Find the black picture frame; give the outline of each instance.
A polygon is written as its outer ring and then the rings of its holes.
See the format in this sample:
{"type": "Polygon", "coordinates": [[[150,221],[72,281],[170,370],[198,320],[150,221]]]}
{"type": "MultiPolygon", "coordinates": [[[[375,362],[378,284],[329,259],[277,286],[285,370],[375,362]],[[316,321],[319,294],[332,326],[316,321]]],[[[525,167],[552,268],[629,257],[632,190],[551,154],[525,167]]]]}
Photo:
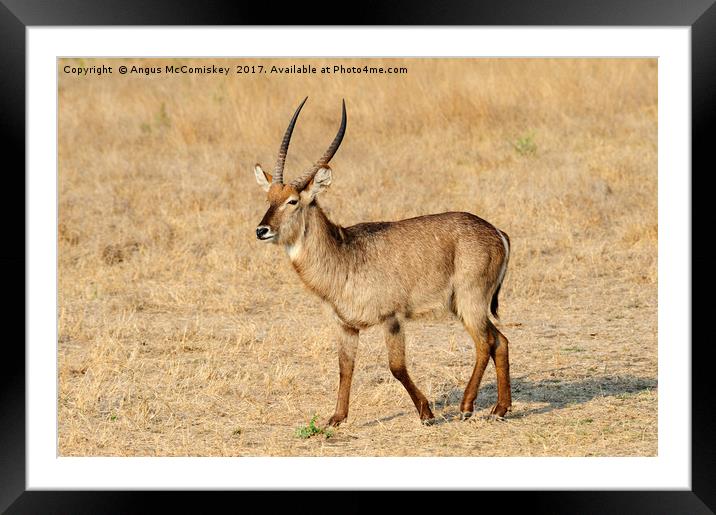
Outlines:
{"type": "MultiPolygon", "coordinates": [[[[337,13],[335,3],[283,3],[280,9],[268,4],[173,1],[168,0],[111,2],[107,0],[0,0],[0,126],[4,132],[1,142],[5,179],[15,179],[13,193],[1,203],[6,240],[0,258],[6,290],[21,292],[22,304],[14,294],[4,310],[5,327],[18,327],[25,318],[25,224],[14,222],[25,209],[25,179],[21,170],[25,170],[25,88],[26,28],[30,26],[155,25],[354,25],[651,26],[682,26],[691,28],[692,116],[692,193],[694,178],[716,170],[710,137],[716,105],[716,0],[682,1],[550,0],[483,2],[394,1],[389,3],[364,2],[347,18],[337,13]]],[[[462,500],[457,493],[449,493],[450,501],[427,492],[414,492],[409,495],[423,510],[455,508],[528,504],[531,512],[572,513],[713,513],[716,508],[716,482],[715,419],[710,400],[714,389],[710,380],[711,362],[708,358],[708,339],[691,346],[692,360],[692,489],[688,491],[580,491],[480,492],[462,500]]],[[[5,338],[0,381],[0,511],[10,513],[128,513],[153,511],[150,503],[160,503],[163,510],[206,511],[208,494],[230,502],[251,503],[258,492],[132,492],[26,491],[25,420],[25,324],[17,338],[5,338]]],[[[321,493],[272,493],[272,501],[292,502],[292,509],[362,511],[375,508],[375,503],[356,492],[334,493],[334,501],[312,499],[321,493]]],[[[694,257],[692,245],[692,275],[706,263],[706,258],[694,257]]],[[[704,309],[705,304],[692,302],[692,314],[704,309]]],[[[684,341],[692,341],[691,327],[684,327],[684,341]]]]}

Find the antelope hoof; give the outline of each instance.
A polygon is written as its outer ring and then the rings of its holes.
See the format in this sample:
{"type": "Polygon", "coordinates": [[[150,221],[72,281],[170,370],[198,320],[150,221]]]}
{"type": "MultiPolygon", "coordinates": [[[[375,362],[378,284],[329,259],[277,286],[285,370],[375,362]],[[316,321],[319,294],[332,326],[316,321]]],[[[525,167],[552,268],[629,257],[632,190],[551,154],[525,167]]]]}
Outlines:
{"type": "Polygon", "coordinates": [[[491,414],[487,416],[487,420],[490,421],[507,422],[507,421],[504,416],[499,416],[495,414],[491,414]]]}
{"type": "Polygon", "coordinates": [[[511,406],[501,406],[498,404],[493,407],[488,418],[490,420],[504,421],[505,419],[504,417],[507,412],[511,410],[511,406]]]}
{"type": "Polygon", "coordinates": [[[326,425],[328,427],[337,427],[344,421],[346,417],[345,415],[343,416],[334,414],[328,421],[326,425]]]}
{"type": "Polygon", "coordinates": [[[435,418],[430,408],[426,405],[419,411],[419,415],[422,423],[425,425],[431,425],[435,423],[435,418]]]}
{"type": "Polygon", "coordinates": [[[460,413],[460,419],[461,421],[465,421],[471,418],[473,414],[473,412],[469,411],[464,411],[460,413]]]}

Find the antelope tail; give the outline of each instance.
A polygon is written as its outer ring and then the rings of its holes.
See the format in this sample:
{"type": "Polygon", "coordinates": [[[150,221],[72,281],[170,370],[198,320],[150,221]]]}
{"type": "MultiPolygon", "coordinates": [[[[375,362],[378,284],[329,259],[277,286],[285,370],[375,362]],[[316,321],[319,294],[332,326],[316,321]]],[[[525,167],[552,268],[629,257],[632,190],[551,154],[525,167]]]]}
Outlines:
{"type": "Polygon", "coordinates": [[[490,310],[493,316],[497,319],[499,319],[498,312],[499,302],[498,297],[505,274],[509,259],[510,249],[509,238],[503,232],[498,229],[497,231],[501,238],[505,249],[505,253],[496,288],[491,300],[490,310]]]}

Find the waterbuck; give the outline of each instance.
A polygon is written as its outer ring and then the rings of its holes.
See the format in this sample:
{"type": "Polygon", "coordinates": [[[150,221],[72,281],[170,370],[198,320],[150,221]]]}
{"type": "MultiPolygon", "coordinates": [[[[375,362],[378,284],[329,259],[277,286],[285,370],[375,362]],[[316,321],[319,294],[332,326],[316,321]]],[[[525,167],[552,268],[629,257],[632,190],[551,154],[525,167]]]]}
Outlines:
{"type": "Polygon", "coordinates": [[[479,385],[491,356],[496,366],[498,400],[491,412],[490,418],[502,418],[511,407],[511,395],[508,355],[508,340],[489,319],[489,311],[497,318],[498,295],[506,270],[510,249],[509,238],[506,234],[481,218],[467,212],[446,212],[391,222],[370,222],[344,228],[331,222],[316,199],[332,183],[332,172],[328,164],[340,146],[346,127],[346,108],[343,100],[341,124],[337,134],[324,155],[302,175],[289,183],[284,183],[284,165],[293,129],[307,97],[296,110],[283,137],[273,174],[267,173],[257,164],[255,168],[256,181],[266,191],[269,207],[255,231],[259,240],[284,246],[293,267],[304,284],[331,307],[335,315],[339,354],[339,389],[335,412],[326,424],[333,426],[340,424],[348,415],[350,389],[360,331],[379,324],[384,328],[390,371],[406,388],[424,424],[435,420],[427,399],[412,381],[406,368],[403,321],[419,314],[440,309],[447,310],[459,318],[474,341],[476,349],[476,362],[462,399],[460,410],[463,419],[472,415],[479,385]]]}

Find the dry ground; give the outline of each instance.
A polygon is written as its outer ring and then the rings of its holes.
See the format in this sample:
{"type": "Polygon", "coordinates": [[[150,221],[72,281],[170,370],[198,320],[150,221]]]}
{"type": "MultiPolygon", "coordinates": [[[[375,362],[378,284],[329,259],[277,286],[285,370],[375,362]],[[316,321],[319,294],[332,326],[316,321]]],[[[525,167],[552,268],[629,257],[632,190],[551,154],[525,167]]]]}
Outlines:
{"type": "MultiPolygon", "coordinates": [[[[59,449],[60,455],[189,455],[193,456],[284,455],[654,456],[657,451],[657,69],[655,60],[402,60],[408,75],[317,75],[143,76],[59,77],[59,297],[58,301],[59,449]],[[474,212],[508,232],[512,240],[512,258],[500,299],[501,327],[511,342],[514,410],[508,423],[492,423],[483,419],[496,397],[493,365],[489,366],[478,397],[476,417],[465,423],[454,418],[474,361],[474,346],[459,322],[446,318],[425,319],[408,324],[408,364],[416,383],[435,404],[441,424],[423,428],[405,390],[390,374],[379,328],[362,333],[349,418],[330,438],[299,439],[294,431],[317,413],[323,422],[332,414],[338,381],[337,358],[329,330],[330,314],[304,289],[279,247],[258,243],[253,232],[265,209],[264,194],[253,178],[254,161],[271,169],[282,133],[296,105],[306,95],[311,95],[294,134],[286,172],[290,179],[321,154],[338,128],[341,97],[347,98],[349,130],[333,162],[334,182],[322,203],[334,220],[344,225],[371,220],[392,220],[447,210],[474,212]]],[[[88,66],[109,61],[69,60],[58,63],[88,66]]],[[[169,61],[154,60],[124,64],[163,65],[169,61]]],[[[264,58],[248,64],[277,64],[264,58]]],[[[208,62],[235,65],[237,61],[212,60],[208,62]]]]}

